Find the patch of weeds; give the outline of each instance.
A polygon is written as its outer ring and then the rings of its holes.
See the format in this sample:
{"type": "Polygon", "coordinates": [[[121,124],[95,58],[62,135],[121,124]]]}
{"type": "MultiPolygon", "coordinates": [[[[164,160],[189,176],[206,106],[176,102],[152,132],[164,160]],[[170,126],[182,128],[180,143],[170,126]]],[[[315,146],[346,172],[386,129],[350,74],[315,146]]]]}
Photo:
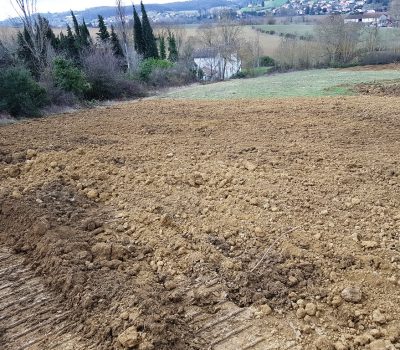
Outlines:
{"type": "Polygon", "coordinates": [[[339,85],[325,88],[324,91],[326,94],[331,95],[342,95],[349,96],[356,95],[356,94],[352,88],[351,86],[346,84],[347,85],[339,85]]]}

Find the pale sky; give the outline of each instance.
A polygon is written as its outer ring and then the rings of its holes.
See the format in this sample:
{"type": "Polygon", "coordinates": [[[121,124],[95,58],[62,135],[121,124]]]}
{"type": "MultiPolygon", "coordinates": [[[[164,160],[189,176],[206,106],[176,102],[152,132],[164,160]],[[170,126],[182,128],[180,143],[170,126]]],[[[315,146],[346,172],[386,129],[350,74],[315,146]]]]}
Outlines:
{"type": "MultiPolygon", "coordinates": [[[[69,1],[61,0],[37,0],[37,6],[39,12],[59,12],[71,10],[82,10],[86,8],[101,6],[115,6],[115,0],[67,0],[69,1]]],[[[2,20],[11,17],[16,17],[15,12],[11,4],[12,0],[0,0],[0,20],[2,20]]],[[[158,4],[176,2],[183,1],[187,0],[143,0],[143,4],[152,4],[156,3],[158,4]]],[[[131,5],[131,0],[124,0],[125,5],[131,5]]],[[[140,4],[140,0],[133,0],[134,4],[138,5],[140,4]]]]}

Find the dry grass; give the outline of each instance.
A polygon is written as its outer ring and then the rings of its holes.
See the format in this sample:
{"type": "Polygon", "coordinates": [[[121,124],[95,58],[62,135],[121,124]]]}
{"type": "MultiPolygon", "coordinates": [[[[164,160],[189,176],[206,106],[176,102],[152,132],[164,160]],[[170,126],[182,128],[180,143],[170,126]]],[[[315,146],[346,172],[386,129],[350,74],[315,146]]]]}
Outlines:
{"type": "MultiPolygon", "coordinates": [[[[261,50],[262,55],[274,56],[276,50],[279,45],[281,38],[277,36],[273,36],[262,33],[260,33],[259,38],[261,50]]],[[[198,39],[198,26],[189,25],[191,26],[178,26],[180,32],[184,32],[184,40],[188,41],[195,48],[200,48],[201,44],[198,39]]],[[[257,32],[250,26],[243,26],[242,32],[242,36],[244,40],[252,42],[257,39],[257,32]]]]}
{"type": "Polygon", "coordinates": [[[8,42],[12,40],[13,40],[18,32],[18,29],[16,28],[8,27],[4,27],[0,26],[0,40],[4,42],[8,42]]]}

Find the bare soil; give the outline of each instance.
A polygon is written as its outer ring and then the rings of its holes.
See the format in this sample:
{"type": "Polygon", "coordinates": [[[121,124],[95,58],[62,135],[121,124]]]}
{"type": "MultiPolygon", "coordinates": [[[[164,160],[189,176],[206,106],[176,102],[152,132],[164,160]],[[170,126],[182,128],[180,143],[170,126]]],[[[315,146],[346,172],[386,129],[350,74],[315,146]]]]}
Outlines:
{"type": "Polygon", "coordinates": [[[387,96],[400,97],[400,81],[382,81],[378,82],[368,83],[357,84],[353,89],[354,91],[363,95],[383,96],[387,96]]]}
{"type": "MultiPolygon", "coordinates": [[[[151,100],[102,108],[0,127],[0,245],[11,264],[0,271],[0,288],[13,289],[6,279],[13,262],[23,258],[23,264],[48,296],[48,310],[58,309],[47,317],[47,325],[61,313],[68,312],[65,328],[54,322],[54,327],[64,329],[77,343],[61,343],[60,348],[126,349],[399,349],[400,343],[400,99],[393,97],[341,97],[224,102],[151,100]]],[[[40,326],[17,333],[3,322],[0,314],[0,349],[54,349],[52,334],[67,335],[56,329],[46,330],[50,336],[38,336],[40,326]],[[30,339],[38,339],[30,346],[30,339]]],[[[16,300],[12,307],[0,303],[0,312],[22,324],[30,324],[24,313],[29,304],[19,306],[18,294],[9,294],[16,300]]],[[[15,278],[24,283],[25,277],[17,273],[15,278]]],[[[21,288],[30,289],[28,281],[21,288]]]]}
{"type": "Polygon", "coordinates": [[[373,65],[357,66],[345,68],[340,68],[343,70],[361,71],[366,70],[376,71],[387,70],[397,70],[400,68],[400,64],[398,63],[393,63],[389,64],[373,65]]]}

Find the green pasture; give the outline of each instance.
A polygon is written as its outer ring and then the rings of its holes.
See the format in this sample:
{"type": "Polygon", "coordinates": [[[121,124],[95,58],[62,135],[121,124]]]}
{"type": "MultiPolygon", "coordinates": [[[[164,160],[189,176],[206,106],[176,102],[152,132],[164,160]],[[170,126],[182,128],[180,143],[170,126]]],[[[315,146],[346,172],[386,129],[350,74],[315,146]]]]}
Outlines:
{"type": "Polygon", "coordinates": [[[190,99],[210,99],[263,98],[300,96],[325,96],[352,95],[351,86],[358,83],[385,80],[400,79],[400,70],[386,70],[376,71],[368,70],[330,69],[320,69],[318,70],[299,71],[287,73],[279,73],[255,78],[245,79],[239,79],[203,85],[199,85],[183,88],[161,95],[165,98],[190,99]]]}

